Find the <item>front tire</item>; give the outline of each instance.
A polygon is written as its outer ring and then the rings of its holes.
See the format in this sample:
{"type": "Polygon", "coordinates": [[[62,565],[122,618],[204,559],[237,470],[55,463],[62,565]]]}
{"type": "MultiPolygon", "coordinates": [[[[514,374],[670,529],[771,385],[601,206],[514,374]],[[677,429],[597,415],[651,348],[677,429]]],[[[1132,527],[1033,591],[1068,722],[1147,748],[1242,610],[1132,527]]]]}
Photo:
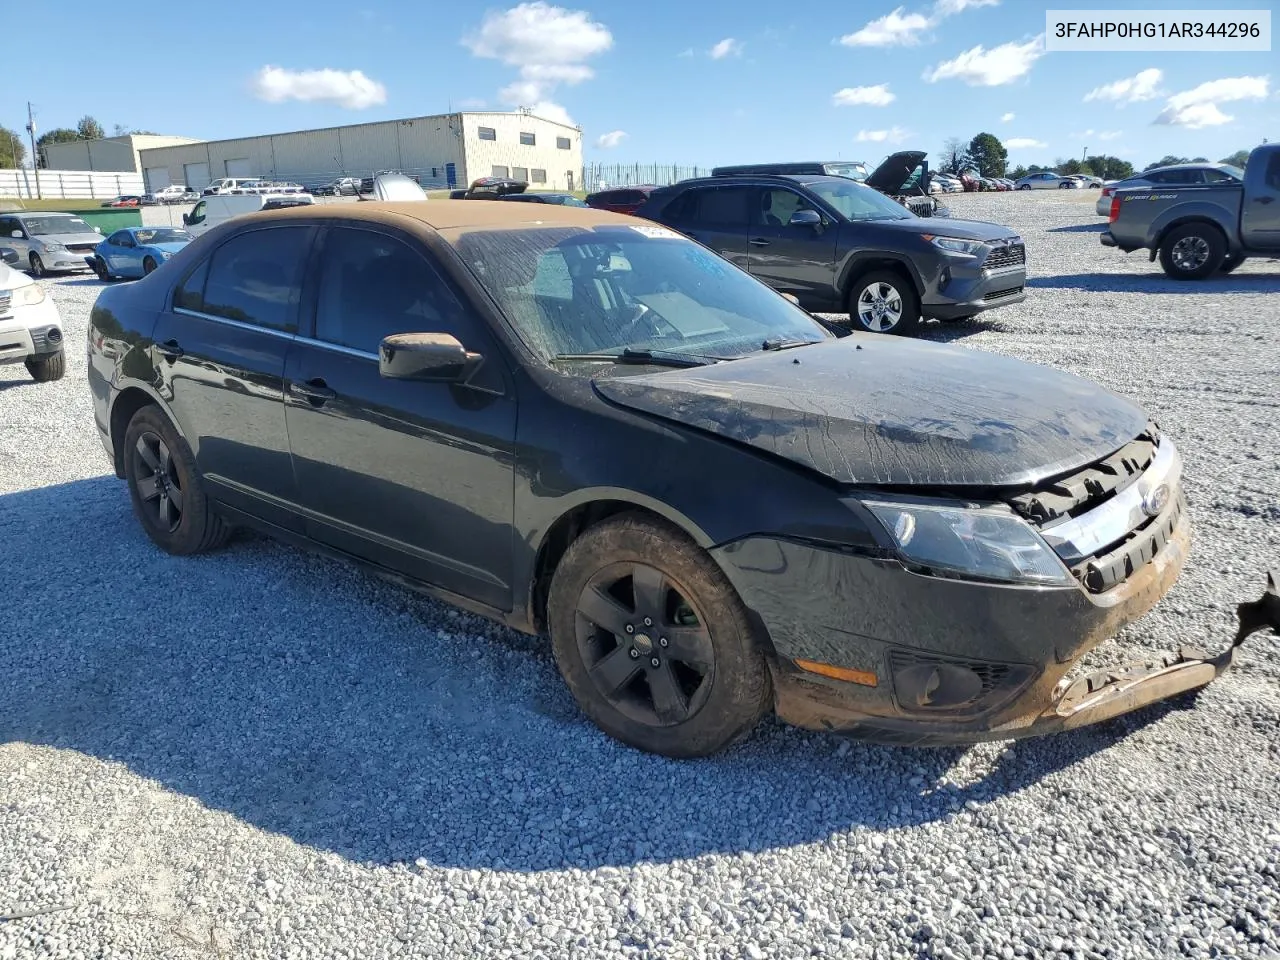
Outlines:
{"type": "Polygon", "coordinates": [[[110,282],[111,276],[104,261],[99,257],[95,257],[92,264],[92,269],[100,281],[105,282],[110,282]]]}
{"type": "Polygon", "coordinates": [[[1226,257],[1226,241],[1217,228],[1207,223],[1189,223],[1174,228],[1166,235],[1161,244],[1159,254],[1161,264],[1166,275],[1175,280],[1198,280],[1206,278],[1219,270],[1226,257]]]}
{"type": "Polygon", "coordinates": [[[35,382],[51,382],[61,379],[65,374],[65,352],[59,351],[58,353],[26,359],[24,365],[35,382]]]}
{"type": "Polygon", "coordinates": [[[555,571],[548,602],[548,621],[556,663],[579,707],[603,732],[632,747],[673,758],[699,757],[716,753],[747,735],[773,703],[768,667],[741,600],[715,563],[679,530],[638,513],[620,515],[590,529],[572,543],[555,571]]]}
{"type": "Polygon", "coordinates": [[[33,251],[29,256],[30,271],[33,276],[40,278],[48,276],[48,272],[44,265],[41,257],[33,251]]]}
{"type": "Polygon", "coordinates": [[[1017,190],[1029,191],[1032,187],[1028,184],[1023,184],[1018,187],[1017,190]]]}
{"type": "Polygon", "coordinates": [[[148,256],[149,257],[144,258],[143,265],[143,274],[144,276],[148,275],[156,269],[157,265],[154,259],[148,256]]]}
{"type": "Polygon", "coordinates": [[[898,273],[887,269],[868,273],[858,278],[851,287],[849,297],[849,315],[854,328],[861,331],[899,335],[910,335],[917,330],[921,317],[919,299],[911,283],[898,273]]]}
{"type": "Polygon", "coordinates": [[[135,413],[126,430],[123,442],[125,475],[135,515],[152,542],[170,554],[189,555],[213,549],[225,543],[232,530],[214,511],[205,493],[190,447],[157,406],[144,406],[135,413]]]}

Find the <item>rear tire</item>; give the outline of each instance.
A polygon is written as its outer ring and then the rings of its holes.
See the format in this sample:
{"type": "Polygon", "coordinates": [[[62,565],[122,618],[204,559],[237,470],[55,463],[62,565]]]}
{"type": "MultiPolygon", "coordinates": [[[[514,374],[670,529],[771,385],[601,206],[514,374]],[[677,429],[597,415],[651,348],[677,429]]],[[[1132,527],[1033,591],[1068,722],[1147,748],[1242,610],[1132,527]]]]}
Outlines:
{"type": "Polygon", "coordinates": [[[214,549],[225,544],[233,529],[215,512],[205,492],[191,449],[159,407],[148,405],[138,410],[130,421],[122,442],[125,475],[135,515],[152,542],[172,555],[189,555],[214,549]]]}
{"type": "Polygon", "coordinates": [[[65,374],[65,353],[60,351],[57,353],[38,357],[28,358],[25,362],[25,367],[35,382],[51,382],[61,379],[65,374]]]}
{"type": "Polygon", "coordinates": [[[1219,270],[1226,258],[1226,242],[1220,230],[1209,223],[1189,223],[1174,228],[1165,235],[1159,250],[1160,261],[1165,274],[1174,280],[1198,280],[1206,278],[1219,270]]]}
{"type": "Polygon", "coordinates": [[[899,273],[889,270],[876,270],[858,277],[850,287],[848,305],[851,322],[855,330],[896,335],[911,335],[918,329],[921,318],[919,299],[913,285],[899,273]]]}
{"type": "Polygon", "coordinates": [[[682,532],[640,513],[618,516],[589,529],[571,544],[555,571],[548,602],[548,624],[556,663],[581,710],[609,736],[639,749],[676,759],[712,755],[748,735],[773,702],[768,667],[741,600],[716,564],[682,532]]]}

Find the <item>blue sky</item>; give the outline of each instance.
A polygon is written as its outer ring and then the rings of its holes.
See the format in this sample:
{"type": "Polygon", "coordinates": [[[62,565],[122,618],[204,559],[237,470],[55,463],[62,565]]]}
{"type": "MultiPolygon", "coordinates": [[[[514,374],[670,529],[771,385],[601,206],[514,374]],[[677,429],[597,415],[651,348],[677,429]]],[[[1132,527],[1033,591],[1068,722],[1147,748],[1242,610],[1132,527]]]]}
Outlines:
{"type": "MultiPolygon", "coordinates": [[[[1118,154],[1140,166],[1166,154],[1218,157],[1280,135],[1277,52],[1044,53],[1044,9],[1119,7],[1117,2],[1055,0],[858,0],[841,4],[778,4],[776,0],[522,3],[407,5],[376,0],[276,0],[268,4],[221,0],[217,15],[133,17],[118,43],[67,50],[61,64],[13,73],[0,90],[0,124],[21,131],[29,98],[35,103],[38,130],[72,125],[86,112],[103,122],[210,139],[470,109],[536,105],[539,113],[568,116],[583,127],[587,161],[683,164],[830,158],[878,160],[897,147],[939,151],[946,138],[991,131],[1008,144],[1011,163],[1044,163],[1084,152],[1118,154]]],[[[6,32],[36,39],[48,24],[48,11],[23,3],[5,13],[6,32]]],[[[1124,9],[1206,9],[1186,0],[1129,1],[1124,9]]],[[[1228,5],[1272,10],[1273,4],[1242,0],[1228,5]]]]}

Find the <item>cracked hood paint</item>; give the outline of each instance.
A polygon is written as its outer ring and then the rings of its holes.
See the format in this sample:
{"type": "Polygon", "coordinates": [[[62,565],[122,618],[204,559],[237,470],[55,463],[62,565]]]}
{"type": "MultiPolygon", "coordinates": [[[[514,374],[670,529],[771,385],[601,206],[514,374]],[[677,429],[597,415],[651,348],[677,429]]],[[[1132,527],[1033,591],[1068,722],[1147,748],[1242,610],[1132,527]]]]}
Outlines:
{"type": "Polygon", "coordinates": [[[700,368],[594,380],[594,389],[609,402],[735,440],[817,472],[839,483],[938,486],[1019,486],[1079,467],[1110,454],[1144,430],[1148,417],[1137,405],[1087,380],[1049,368],[977,350],[871,334],[855,334],[809,346],[761,354],[700,368]]]}

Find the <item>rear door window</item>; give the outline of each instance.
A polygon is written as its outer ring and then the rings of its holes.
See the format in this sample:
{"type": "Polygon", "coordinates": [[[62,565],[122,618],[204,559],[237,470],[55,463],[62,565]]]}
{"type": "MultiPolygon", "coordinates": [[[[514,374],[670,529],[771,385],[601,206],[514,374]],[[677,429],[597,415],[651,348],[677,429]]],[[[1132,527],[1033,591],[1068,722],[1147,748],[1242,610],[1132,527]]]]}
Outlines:
{"type": "Polygon", "coordinates": [[[749,200],[752,188],[739,186],[700,188],[691,192],[692,196],[683,212],[682,222],[707,226],[736,227],[746,227],[750,219],[750,209],[749,200]]]}
{"type": "Polygon", "coordinates": [[[302,266],[311,236],[312,229],[303,225],[262,229],[240,234],[223,244],[213,253],[204,290],[202,311],[208,314],[281,332],[293,333],[297,332],[297,307],[302,266]]]}

